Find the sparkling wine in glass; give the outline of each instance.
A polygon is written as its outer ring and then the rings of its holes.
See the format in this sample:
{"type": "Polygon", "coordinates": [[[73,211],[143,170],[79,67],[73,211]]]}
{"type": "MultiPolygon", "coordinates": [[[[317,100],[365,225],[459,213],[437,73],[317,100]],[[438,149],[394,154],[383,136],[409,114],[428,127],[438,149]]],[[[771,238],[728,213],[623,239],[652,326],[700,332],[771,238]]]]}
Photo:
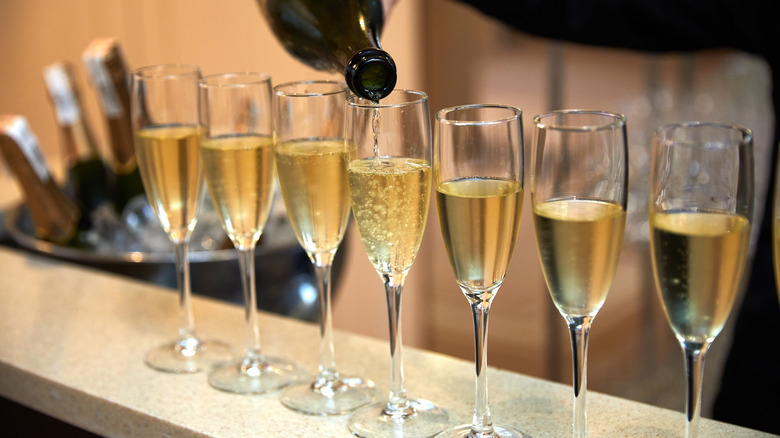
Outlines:
{"type": "Polygon", "coordinates": [[[447,412],[426,400],[412,399],[407,396],[404,382],[401,331],[401,298],[404,281],[413,263],[421,242],[426,222],[430,199],[431,171],[431,130],[427,95],[421,92],[405,90],[396,90],[378,103],[352,96],[347,101],[347,122],[348,181],[353,214],[363,246],[371,263],[383,281],[387,298],[390,335],[390,388],[388,400],[365,406],[354,412],[348,424],[353,434],[363,437],[391,436],[418,437],[432,436],[446,428],[448,420],[447,412]]]}
{"type": "Polygon", "coordinates": [[[738,291],[746,263],[753,217],[753,156],[751,131],[743,127],[714,123],[691,122],[665,126],[653,133],[649,213],[651,232],[650,246],[657,290],[667,319],[684,353],[687,382],[686,412],[687,416],[685,437],[690,438],[698,437],[701,408],[701,390],[705,356],[711,344],[725,325],[738,291]]]}
{"type": "Polygon", "coordinates": [[[131,99],[132,121],[138,165],[148,199],[156,215],[175,247],[177,279],[179,291],[179,335],[176,340],[149,351],[144,360],[151,368],[176,373],[190,373],[208,370],[214,364],[232,358],[232,349],[220,341],[202,340],[195,332],[194,316],[192,311],[188,246],[202,199],[203,178],[199,152],[202,130],[199,120],[198,80],[201,76],[199,67],[190,65],[155,65],[134,70],[132,78],[131,99]]]}
{"type": "Polygon", "coordinates": [[[487,438],[494,437],[511,438],[524,436],[520,432],[493,424],[489,406],[487,378],[487,348],[488,318],[491,305],[505,277],[519,231],[524,191],[524,171],[522,113],[519,108],[496,105],[471,105],[443,109],[436,114],[436,132],[434,144],[434,182],[439,220],[447,254],[457,282],[468,301],[472,311],[475,341],[476,386],[475,406],[472,423],[441,432],[436,438],[476,437],[487,438]]]}
{"type": "Polygon", "coordinates": [[[299,243],[305,250],[314,266],[319,286],[318,290],[320,339],[318,373],[312,382],[286,387],[279,400],[286,406],[296,411],[313,415],[337,415],[347,413],[373,401],[376,393],[372,381],[359,377],[341,375],[336,368],[331,305],[331,273],[332,263],[347,228],[350,209],[346,167],[345,109],[349,90],[345,83],[330,81],[298,81],[274,86],[276,148],[275,156],[281,190],[290,222],[299,243]]]}
{"type": "Polygon", "coordinates": [[[615,273],[622,245],[626,218],[628,169],[627,155],[626,122],[624,115],[595,111],[563,110],[535,116],[534,123],[533,168],[531,194],[535,234],[544,277],[553,302],[567,323],[570,332],[573,362],[573,437],[585,437],[587,433],[586,396],[587,390],[587,349],[589,332],[593,320],[605,301],[615,273]]]}
{"type": "Polygon", "coordinates": [[[245,309],[245,340],[244,357],[238,361],[219,364],[209,373],[208,380],[211,386],[225,391],[242,394],[260,394],[280,389],[296,379],[297,367],[290,362],[265,355],[261,348],[257,306],[255,268],[255,248],[270,214],[276,177],[274,155],[272,96],[271,78],[263,73],[246,72],[218,74],[205,77],[200,82],[202,108],[201,121],[204,127],[204,137],[200,149],[207,186],[213,203],[224,228],[238,253],[245,309]]]}

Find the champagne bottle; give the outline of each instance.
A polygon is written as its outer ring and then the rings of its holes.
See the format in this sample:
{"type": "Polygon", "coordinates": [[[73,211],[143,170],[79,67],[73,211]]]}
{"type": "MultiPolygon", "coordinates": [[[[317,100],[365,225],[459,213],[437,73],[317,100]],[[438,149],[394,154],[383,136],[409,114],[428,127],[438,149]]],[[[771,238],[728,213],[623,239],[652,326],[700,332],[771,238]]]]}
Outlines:
{"type": "Polygon", "coordinates": [[[113,200],[117,212],[121,213],[129,202],[139,196],[146,198],[135,157],[134,140],[130,116],[130,97],[129,82],[130,78],[123,55],[117,40],[113,38],[98,38],[90,42],[82,55],[83,61],[89,73],[93,85],[100,97],[101,106],[108,130],[113,158],[112,166],[115,176],[113,184],[113,200]]]}
{"type": "Polygon", "coordinates": [[[77,236],[80,213],[77,207],[66,195],[53,178],[40,149],[37,137],[32,132],[25,117],[17,115],[0,115],[0,154],[7,164],[22,192],[33,223],[36,236],[40,239],[63,245],[73,245],[78,241],[77,236]]]}
{"type": "Polygon", "coordinates": [[[338,1],[316,0],[257,0],[260,8],[275,35],[289,53],[313,68],[344,73],[347,85],[358,96],[375,101],[387,96],[395,87],[397,76],[396,66],[391,56],[381,48],[379,40],[384,18],[381,0],[343,0],[338,1]]]}
{"type": "Polygon", "coordinates": [[[65,191],[77,204],[81,211],[81,228],[88,228],[92,212],[109,199],[108,188],[108,170],[100,156],[90,127],[86,119],[72,65],[65,62],[58,62],[45,67],[43,75],[54,108],[64,154],[65,171],[65,191]]]}

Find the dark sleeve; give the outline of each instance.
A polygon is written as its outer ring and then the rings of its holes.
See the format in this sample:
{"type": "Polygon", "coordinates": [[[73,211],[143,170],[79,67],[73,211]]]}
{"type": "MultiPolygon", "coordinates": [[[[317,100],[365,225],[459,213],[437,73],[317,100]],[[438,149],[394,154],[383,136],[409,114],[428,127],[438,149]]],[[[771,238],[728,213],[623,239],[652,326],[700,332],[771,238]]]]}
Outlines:
{"type": "Polygon", "coordinates": [[[519,30],[539,36],[578,43],[656,52],[685,51],[715,48],[732,48],[770,57],[776,53],[780,26],[778,18],[779,2],[775,0],[459,0],[519,30]]]}

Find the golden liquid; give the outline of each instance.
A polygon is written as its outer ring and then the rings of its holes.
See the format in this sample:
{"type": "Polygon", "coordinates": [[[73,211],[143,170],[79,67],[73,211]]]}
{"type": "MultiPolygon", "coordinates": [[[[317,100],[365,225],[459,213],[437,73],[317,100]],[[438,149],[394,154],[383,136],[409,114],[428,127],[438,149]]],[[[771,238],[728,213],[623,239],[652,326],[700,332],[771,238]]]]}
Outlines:
{"type": "Polygon", "coordinates": [[[164,229],[174,241],[183,241],[188,239],[195,226],[202,190],[202,178],[199,151],[201,129],[195,125],[164,125],[145,128],[136,133],[136,152],[139,168],[147,196],[164,229]]]}
{"type": "Polygon", "coordinates": [[[566,316],[595,316],[605,300],[616,270],[623,238],[626,213],[619,204],[597,200],[579,199],[559,199],[536,204],[533,208],[534,224],[544,276],[553,301],[561,313],[566,316]]]}
{"type": "Polygon", "coordinates": [[[483,291],[490,290],[500,285],[505,276],[508,264],[512,255],[519,229],[524,191],[519,182],[510,180],[475,178],[444,181],[436,190],[437,205],[444,242],[457,282],[463,287],[471,291],[483,291]]]}
{"type": "Polygon", "coordinates": [[[300,244],[310,254],[325,252],[335,252],[343,239],[349,216],[349,197],[346,168],[346,148],[344,139],[307,139],[281,143],[276,146],[276,162],[281,190],[293,229],[300,244]]]}
{"type": "Polygon", "coordinates": [[[424,160],[400,158],[368,158],[350,162],[348,169],[348,177],[353,213],[363,245],[371,263],[378,272],[385,274],[393,274],[404,273],[410,269],[419,248],[426,222],[430,196],[430,164],[424,160]]]}
{"type": "Polygon", "coordinates": [[[671,212],[651,215],[652,234],[651,239],[651,251],[656,281],[665,313],[676,336],[682,341],[698,343],[712,341],[722,329],[732,308],[745,265],[751,225],[744,216],[721,213],[691,212],[671,212]]]}
{"type": "Polygon", "coordinates": [[[273,139],[269,136],[247,135],[203,139],[201,149],[205,178],[215,208],[221,219],[225,230],[236,248],[247,249],[254,247],[261,235],[271,209],[275,179],[275,172],[273,150],[273,139]]]}

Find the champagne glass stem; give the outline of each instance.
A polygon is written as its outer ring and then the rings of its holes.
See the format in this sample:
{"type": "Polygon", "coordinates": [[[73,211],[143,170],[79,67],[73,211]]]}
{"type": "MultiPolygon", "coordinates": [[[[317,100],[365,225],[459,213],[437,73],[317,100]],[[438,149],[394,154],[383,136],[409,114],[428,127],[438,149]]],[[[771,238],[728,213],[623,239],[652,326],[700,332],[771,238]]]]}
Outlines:
{"type": "Polygon", "coordinates": [[[332,314],[331,301],[331,279],[332,257],[330,253],[325,254],[317,254],[314,259],[315,271],[319,285],[320,337],[320,355],[318,373],[316,380],[316,384],[321,385],[326,385],[335,381],[337,376],[336,370],[333,340],[332,314]]]}
{"type": "Polygon", "coordinates": [[[261,355],[256,293],[254,253],[254,247],[250,245],[249,247],[244,247],[238,248],[238,255],[240,267],[245,307],[245,345],[246,361],[250,362],[260,360],[261,355]]]}
{"type": "Polygon", "coordinates": [[[402,416],[409,412],[409,401],[406,394],[404,379],[403,365],[401,321],[401,300],[404,275],[396,276],[385,275],[383,279],[386,290],[388,310],[391,363],[390,374],[390,391],[388,401],[383,413],[390,416],[402,416]]]}
{"type": "Polygon", "coordinates": [[[687,414],[686,429],[686,438],[697,438],[699,435],[699,426],[701,415],[701,395],[703,372],[706,352],[709,347],[709,343],[694,343],[682,342],[685,358],[687,385],[686,414],[687,414]]]}
{"type": "Polygon", "coordinates": [[[471,303],[474,327],[475,343],[476,389],[475,406],[470,436],[477,437],[494,437],[494,430],[489,407],[487,371],[487,344],[489,312],[494,291],[478,294],[464,290],[471,303]]]}
{"type": "Polygon", "coordinates": [[[190,269],[188,253],[189,249],[187,240],[174,242],[175,251],[177,282],[179,289],[179,333],[181,341],[189,341],[195,338],[195,325],[192,304],[190,277],[190,269]]]}
{"type": "Polygon", "coordinates": [[[586,398],[587,388],[587,345],[589,332],[593,318],[589,316],[583,317],[573,317],[569,319],[569,326],[571,338],[573,365],[573,379],[574,399],[573,422],[573,437],[578,438],[585,438],[587,434],[586,398]]]}

